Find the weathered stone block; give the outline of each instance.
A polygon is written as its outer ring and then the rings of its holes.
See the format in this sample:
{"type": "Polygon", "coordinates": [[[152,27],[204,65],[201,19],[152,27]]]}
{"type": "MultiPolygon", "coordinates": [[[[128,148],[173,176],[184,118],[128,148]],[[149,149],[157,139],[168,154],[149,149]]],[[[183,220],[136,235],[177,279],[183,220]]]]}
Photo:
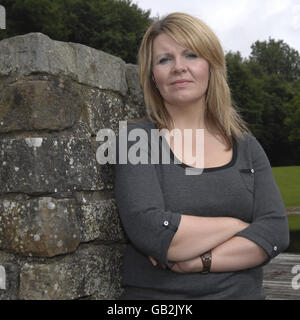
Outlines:
{"type": "Polygon", "coordinates": [[[12,252],[24,255],[44,257],[50,257],[75,251],[79,244],[80,240],[80,235],[75,210],[76,205],[75,200],[69,199],[56,199],[49,197],[44,197],[37,199],[19,201],[13,200],[2,200],[0,203],[0,248],[12,252]]]}
{"type": "Polygon", "coordinates": [[[128,86],[128,93],[125,98],[124,105],[124,109],[126,113],[126,117],[121,118],[125,120],[140,118],[146,116],[146,108],[145,106],[143,92],[140,84],[137,65],[127,64],[126,67],[126,78],[128,86]]]}
{"type": "Polygon", "coordinates": [[[18,297],[19,291],[18,293],[19,285],[19,267],[16,265],[10,263],[6,263],[4,264],[0,264],[0,301],[3,300],[16,300],[18,297]]]}
{"type": "Polygon", "coordinates": [[[92,145],[91,140],[85,137],[82,138],[74,136],[58,136],[56,137],[40,137],[8,139],[3,139],[0,143],[0,192],[16,192],[33,193],[37,194],[46,192],[51,193],[79,190],[102,190],[112,180],[112,173],[110,168],[104,165],[100,165],[96,159],[96,147],[92,145]]]}
{"type": "Polygon", "coordinates": [[[124,108],[123,101],[119,95],[111,92],[108,92],[97,89],[86,88],[83,92],[82,97],[84,101],[86,113],[86,121],[93,135],[97,135],[98,131],[103,128],[109,128],[115,131],[119,129],[118,119],[122,119],[126,117],[126,113],[124,108]]]}
{"type": "Polygon", "coordinates": [[[120,280],[120,270],[121,258],[124,247],[115,245],[116,246],[81,246],[73,255],[68,255],[57,261],[52,261],[46,264],[32,263],[27,263],[22,267],[20,277],[20,298],[31,300],[59,300],[76,299],[88,296],[95,299],[114,299],[119,297],[121,293],[120,280]]]}
{"type": "Polygon", "coordinates": [[[102,89],[112,90],[123,95],[127,94],[127,87],[125,75],[125,62],[119,58],[87,46],[75,43],[56,41],[41,33],[29,33],[29,34],[13,37],[0,41],[0,75],[9,75],[13,73],[21,75],[26,75],[37,72],[42,73],[47,73],[53,75],[58,75],[62,74],[70,77],[80,83],[96,87],[102,89]]]}
{"type": "Polygon", "coordinates": [[[144,100],[142,86],[141,88],[140,81],[138,71],[138,65],[128,64],[126,66],[126,77],[128,88],[128,94],[131,98],[134,103],[138,105],[144,105],[144,100]]]}
{"type": "Polygon", "coordinates": [[[13,82],[13,78],[0,80],[0,132],[26,131],[41,130],[56,130],[60,131],[74,126],[75,122],[79,119],[83,105],[80,92],[81,86],[72,81],[68,78],[60,76],[56,77],[44,75],[32,75],[25,77],[21,77],[13,82]]]}
{"type": "Polygon", "coordinates": [[[106,199],[99,193],[87,194],[80,192],[76,193],[76,197],[79,207],[78,211],[77,211],[81,234],[81,242],[87,242],[95,240],[119,242],[126,242],[126,237],[121,226],[121,222],[118,215],[116,205],[114,199],[106,199]]]}

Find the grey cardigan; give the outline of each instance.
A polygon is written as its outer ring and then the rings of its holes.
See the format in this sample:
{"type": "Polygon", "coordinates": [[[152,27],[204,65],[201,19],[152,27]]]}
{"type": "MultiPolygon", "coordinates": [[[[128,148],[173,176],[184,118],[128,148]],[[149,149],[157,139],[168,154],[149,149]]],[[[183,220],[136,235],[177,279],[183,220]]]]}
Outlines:
{"type": "MultiPolygon", "coordinates": [[[[149,120],[141,120],[135,123],[128,123],[128,132],[135,128],[142,128],[147,132],[149,139],[149,164],[119,164],[119,139],[117,139],[117,162],[114,168],[116,203],[123,227],[129,239],[122,266],[122,283],[125,289],[122,299],[265,299],[262,287],[263,273],[262,266],[236,272],[212,273],[207,274],[195,273],[178,274],[168,269],[153,266],[147,256],[152,256],[161,262],[168,263],[167,254],[169,246],[177,230],[182,214],[199,216],[216,217],[222,216],[235,217],[251,224],[236,236],[244,237],[256,243],[264,249],[270,260],[286,249],[289,243],[289,232],[285,208],[278,188],[274,179],[269,161],[259,142],[251,134],[243,133],[243,139],[234,142],[232,160],[226,165],[214,168],[206,168],[201,175],[185,175],[186,165],[177,163],[163,164],[150,164],[151,130],[157,127],[149,120]]],[[[137,141],[128,141],[128,150],[137,141]]],[[[165,143],[165,138],[161,138],[160,147],[165,143]]],[[[171,151],[171,160],[177,159],[171,151]]]]}

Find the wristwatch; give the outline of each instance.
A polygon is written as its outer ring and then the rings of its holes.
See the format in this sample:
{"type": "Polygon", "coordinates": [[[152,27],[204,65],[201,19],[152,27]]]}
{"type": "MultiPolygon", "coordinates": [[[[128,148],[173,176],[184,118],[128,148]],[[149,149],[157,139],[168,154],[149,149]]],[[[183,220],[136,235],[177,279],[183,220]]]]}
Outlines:
{"type": "Polygon", "coordinates": [[[211,250],[210,250],[206,252],[200,256],[201,260],[202,260],[203,268],[202,273],[205,274],[209,273],[211,268],[212,257],[211,250]]]}

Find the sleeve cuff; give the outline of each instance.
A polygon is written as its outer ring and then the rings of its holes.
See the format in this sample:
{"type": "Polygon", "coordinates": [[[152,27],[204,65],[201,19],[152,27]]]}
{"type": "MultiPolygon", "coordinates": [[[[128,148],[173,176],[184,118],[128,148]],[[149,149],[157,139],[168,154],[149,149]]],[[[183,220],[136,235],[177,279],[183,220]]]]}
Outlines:
{"type": "Polygon", "coordinates": [[[254,230],[249,230],[249,227],[234,235],[237,236],[238,236],[246,238],[251,241],[252,241],[264,249],[268,256],[269,257],[268,262],[279,254],[279,249],[276,244],[271,244],[259,234],[254,234],[256,233],[252,231],[254,230]]]}
{"type": "Polygon", "coordinates": [[[169,265],[170,261],[168,261],[168,250],[175,234],[176,233],[181,220],[181,214],[167,211],[162,222],[162,224],[165,229],[163,232],[165,233],[164,240],[162,243],[162,254],[160,261],[167,265],[169,265]]]}

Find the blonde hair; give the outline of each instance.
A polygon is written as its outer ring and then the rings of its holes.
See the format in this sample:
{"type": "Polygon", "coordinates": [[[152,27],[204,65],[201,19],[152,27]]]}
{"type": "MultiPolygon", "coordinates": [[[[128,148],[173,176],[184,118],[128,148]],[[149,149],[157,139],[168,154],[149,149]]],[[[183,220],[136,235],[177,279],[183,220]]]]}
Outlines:
{"type": "Polygon", "coordinates": [[[206,101],[207,107],[205,111],[205,120],[216,128],[224,138],[228,145],[232,147],[232,136],[236,138],[242,137],[242,132],[249,130],[237,111],[232,105],[230,89],[227,83],[227,73],[226,62],[223,50],[217,37],[214,33],[204,22],[197,18],[184,13],[172,13],[162,19],[155,22],[149,27],[144,36],[139,51],[138,59],[140,80],[143,89],[147,115],[156,124],[159,129],[166,128],[173,128],[173,123],[171,117],[164,105],[164,102],[152,79],[152,62],[153,42],[156,37],[162,33],[166,34],[181,45],[207,60],[210,66],[210,78],[206,95],[206,101]]]}

